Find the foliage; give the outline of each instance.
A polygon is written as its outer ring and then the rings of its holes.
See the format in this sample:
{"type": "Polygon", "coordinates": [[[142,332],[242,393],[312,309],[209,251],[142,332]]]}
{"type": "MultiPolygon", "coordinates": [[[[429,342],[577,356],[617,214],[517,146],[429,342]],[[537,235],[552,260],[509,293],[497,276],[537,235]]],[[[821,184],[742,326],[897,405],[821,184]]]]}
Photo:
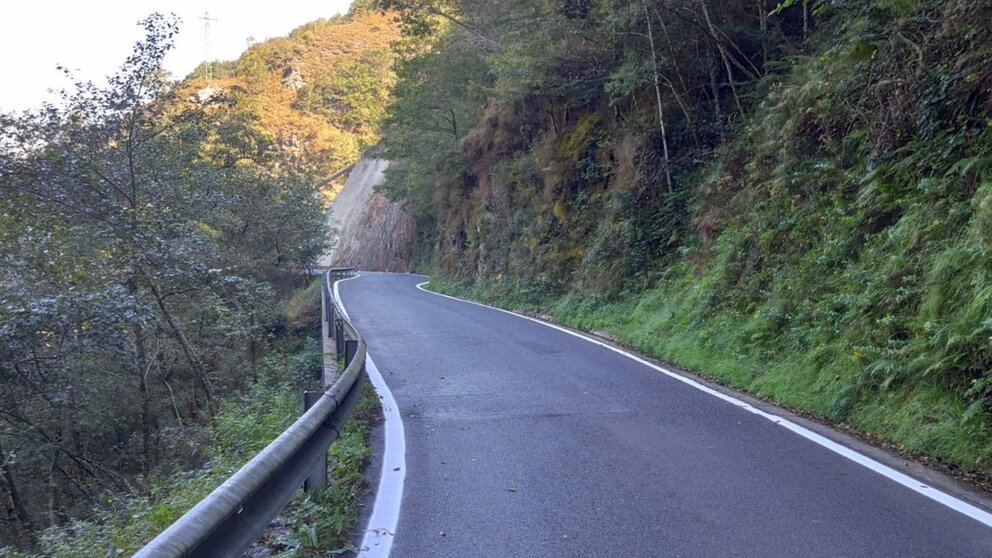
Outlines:
{"type": "MultiPolygon", "coordinates": [[[[224,403],[212,422],[203,429],[199,440],[184,451],[202,454],[203,464],[195,469],[156,473],[142,480],[147,490],[142,494],[111,497],[110,505],[95,520],[75,522],[45,531],[40,542],[41,555],[55,557],[130,555],[195,504],[282,432],[300,414],[300,391],[310,384],[291,381],[292,362],[314,354],[321,357],[320,346],[308,344],[303,348],[269,356],[256,369],[253,384],[247,392],[224,403]]],[[[316,498],[302,493],[290,503],[275,523],[277,527],[260,542],[283,556],[315,556],[350,547],[348,537],[357,513],[358,503],[365,490],[362,469],[371,452],[366,439],[368,427],[377,417],[378,402],[370,388],[365,392],[356,409],[355,418],[348,422],[337,442],[331,448],[329,461],[332,486],[323,497],[316,498]]],[[[23,558],[29,555],[9,549],[0,550],[0,556],[23,558]]]]}
{"type": "Polygon", "coordinates": [[[176,87],[164,79],[161,64],[176,31],[176,21],[155,15],[142,22],[147,35],[105,88],[81,82],[59,102],[28,114],[0,116],[0,347],[0,497],[7,511],[3,541],[28,547],[44,527],[57,528],[100,511],[96,498],[105,493],[132,493],[141,487],[139,480],[179,458],[173,437],[194,436],[218,411],[222,396],[248,387],[247,374],[285,329],[277,304],[323,249],[325,230],[314,179],[283,167],[265,139],[252,132],[252,122],[214,111],[176,95],[176,87]]]}
{"type": "MultiPolygon", "coordinates": [[[[992,388],[988,288],[990,99],[988,5],[976,1],[784,2],[653,2],[543,2],[478,9],[473,2],[447,3],[446,11],[494,41],[475,48],[491,79],[482,82],[489,103],[457,143],[458,160],[426,171],[422,153],[397,150],[404,164],[392,183],[414,184],[419,172],[426,184],[405,198],[423,214],[425,267],[474,296],[555,316],[579,327],[610,331],[634,346],[784,403],[848,424],[964,469],[992,472],[992,388]],[[501,24],[512,20],[521,37],[501,24]]],[[[430,27],[431,46],[410,58],[443,77],[447,43],[471,31],[456,27],[430,27]]],[[[417,96],[405,94],[402,74],[394,107],[416,115],[417,96]]]]}
{"type": "Polygon", "coordinates": [[[213,67],[223,69],[211,80],[204,79],[201,73],[194,72],[176,88],[177,97],[195,99],[217,118],[245,122],[252,133],[265,138],[270,148],[281,160],[283,169],[305,169],[316,177],[326,176],[354,162],[362,152],[379,142],[379,124],[394,80],[390,42],[400,36],[390,16],[358,9],[348,16],[310,22],[292,31],[287,37],[275,38],[251,45],[238,60],[213,67]]]}
{"type": "Polygon", "coordinates": [[[389,156],[398,160],[387,169],[385,183],[381,188],[391,197],[407,201],[418,214],[423,229],[431,217],[430,207],[434,186],[443,177],[460,175],[459,143],[465,133],[478,118],[484,102],[483,87],[489,82],[484,62],[474,50],[457,47],[457,38],[439,40],[437,44],[422,47],[436,50],[439,60],[432,57],[416,57],[400,61],[397,70],[400,80],[393,92],[395,100],[390,106],[384,125],[389,156]]]}
{"type": "Polygon", "coordinates": [[[390,157],[398,160],[389,170],[384,190],[406,201],[416,215],[423,240],[441,270],[461,276],[493,276],[529,280],[530,269],[543,269],[553,290],[579,282],[592,286],[610,283],[618,276],[642,279],[660,262],[670,261],[690,225],[686,205],[699,163],[737,122],[749,98],[740,83],[757,82],[795,37],[795,32],[769,26],[759,3],[745,9],[731,2],[715,5],[666,2],[535,2],[479,3],[469,2],[394,2],[387,5],[400,11],[406,40],[393,102],[388,112],[386,145],[390,157]],[[655,188],[659,176],[671,183],[666,193],[655,188]]]}
{"type": "Polygon", "coordinates": [[[296,333],[301,334],[321,330],[321,280],[315,279],[305,288],[295,292],[286,303],[285,312],[288,322],[296,333]]]}

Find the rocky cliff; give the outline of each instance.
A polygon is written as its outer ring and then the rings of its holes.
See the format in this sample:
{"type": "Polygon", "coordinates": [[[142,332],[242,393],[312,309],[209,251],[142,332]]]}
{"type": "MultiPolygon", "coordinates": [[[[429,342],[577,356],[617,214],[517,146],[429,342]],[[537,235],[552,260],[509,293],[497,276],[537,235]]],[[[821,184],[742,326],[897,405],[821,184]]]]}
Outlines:
{"type": "Polygon", "coordinates": [[[405,272],[410,271],[413,263],[415,232],[414,220],[399,203],[391,201],[374,189],[382,182],[389,161],[370,153],[359,161],[351,171],[345,184],[332,203],[328,211],[328,225],[334,232],[333,241],[329,250],[320,260],[320,265],[328,266],[349,265],[363,270],[405,272]]]}

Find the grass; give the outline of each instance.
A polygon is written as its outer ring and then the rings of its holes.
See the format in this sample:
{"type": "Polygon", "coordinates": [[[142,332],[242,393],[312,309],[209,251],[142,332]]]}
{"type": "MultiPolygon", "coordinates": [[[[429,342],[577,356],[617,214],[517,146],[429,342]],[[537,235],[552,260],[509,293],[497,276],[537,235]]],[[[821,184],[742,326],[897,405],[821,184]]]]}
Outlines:
{"type": "Polygon", "coordinates": [[[968,414],[968,407],[958,394],[935,383],[906,383],[886,389],[864,385],[862,357],[840,338],[790,348],[788,335],[762,340],[766,333],[761,317],[740,317],[725,311],[705,312],[705,299],[710,295],[705,279],[691,286],[660,283],[656,288],[603,301],[574,294],[534,297],[506,285],[470,284],[441,279],[430,282],[430,289],[531,314],[549,314],[555,321],[583,330],[604,332],[631,348],[718,382],[883,441],[903,452],[932,458],[948,467],[967,471],[988,479],[992,474],[992,425],[985,414],[968,414]],[[786,346],[781,350],[768,350],[773,346],[786,346]]]}

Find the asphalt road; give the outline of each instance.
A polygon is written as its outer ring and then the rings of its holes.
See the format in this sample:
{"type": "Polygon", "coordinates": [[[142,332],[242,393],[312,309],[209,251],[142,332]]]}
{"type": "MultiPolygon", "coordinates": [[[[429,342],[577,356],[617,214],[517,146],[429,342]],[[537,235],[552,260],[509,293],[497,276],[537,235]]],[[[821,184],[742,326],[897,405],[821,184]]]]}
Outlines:
{"type": "Polygon", "coordinates": [[[690,557],[746,556],[751,557],[992,557],[992,529],[914,492],[777,425],[604,348],[519,317],[416,290],[423,277],[405,275],[366,274],[340,284],[341,297],[397,401],[406,426],[406,479],[392,557],[690,557]]]}

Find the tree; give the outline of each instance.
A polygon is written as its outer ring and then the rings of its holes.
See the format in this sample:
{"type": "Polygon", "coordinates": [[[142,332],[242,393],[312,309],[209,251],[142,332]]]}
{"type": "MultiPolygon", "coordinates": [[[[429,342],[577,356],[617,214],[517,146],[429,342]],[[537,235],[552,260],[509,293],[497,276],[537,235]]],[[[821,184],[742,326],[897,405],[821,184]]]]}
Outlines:
{"type": "Polygon", "coordinates": [[[258,345],[276,324],[275,289],[292,284],[322,250],[326,235],[314,179],[284,171],[248,121],[176,98],[160,67],[177,28],[176,19],[155,14],[142,22],[146,36],[105,88],[86,82],[63,94],[61,102],[27,114],[0,116],[0,243],[0,423],[2,478],[0,500],[7,514],[10,540],[24,543],[29,526],[58,525],[72,509],[87,509],[92,497],[102,489],[132,490],[134,474],[150,472],[162,458],[161,440],[168,428],[180,429],[209,419],[218,394],[242,386],[258,345]]]}
{"type": "Polygon", "coordinates": [[[391,197],[405,199],[426,219],[435,183],[440,177],[459,174],[460,143],[479,117],[486,102],[485,91],[492,83],[487,62],[478,49],[469,47],[462,42],[466,37],[463,30],[454,30],[451,34],[422,39],[419,55],[407,57],[396,65],[399,82],[393,92],[393,101],[388,107],[385,121],[387,156],[396,161],[387,171],[387,178],[383,188],[391,197]]]}

